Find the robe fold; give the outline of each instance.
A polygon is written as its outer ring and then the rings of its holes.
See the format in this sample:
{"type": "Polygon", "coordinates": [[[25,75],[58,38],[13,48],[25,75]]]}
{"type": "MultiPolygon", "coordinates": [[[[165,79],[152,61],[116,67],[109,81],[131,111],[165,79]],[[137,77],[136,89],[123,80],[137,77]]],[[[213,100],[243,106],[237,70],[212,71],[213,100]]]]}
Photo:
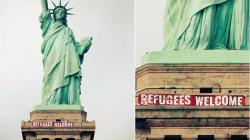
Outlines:
{"type": "Polygon", "coordinates": [[[80,105],[80,86],[82,73],[81,75],[81,60],[85,53],[87,52],[91,45],[91,40],[87,39],[79,43],[75,39],[74,35],[71,29],[64,25],[53,20],[49,13],[42,13],[39,19],[40,19],[41,27],[42,31],[42,35],[44,39],[41,47],[41,51],[43,55],[43,67],[44,73],[43,82],[42,105],[61,104],[75,104],[80,105]]]}
{"type": "Polygon", "coordinates": [[[166,0],[166,4],[164,20],[164,50],[210,50],[217,49],[240,50],[249,50],[250,46],[249,41],[250,36],[249,35],[250,22],[249,11],[249,0],[166,0]]]}

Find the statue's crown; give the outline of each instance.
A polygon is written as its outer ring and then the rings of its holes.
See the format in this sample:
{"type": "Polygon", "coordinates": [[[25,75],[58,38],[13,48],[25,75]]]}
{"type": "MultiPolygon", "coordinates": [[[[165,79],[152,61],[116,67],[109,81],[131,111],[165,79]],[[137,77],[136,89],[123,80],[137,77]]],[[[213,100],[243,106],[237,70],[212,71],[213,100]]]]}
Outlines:
{"type": "Polygon", "coordinates": [[[69,11],[74,8],[67,8],[69,9],[66,8],[69,2],[69,1],[64,5],[63,6],[61,1],[62,0],[60,0],[59,5],[57,5],[52,1],[51,1],[54,6],[54,9],[48,9],[50,10],[50,14],[53,14],[54,15],[57,10],[61,9],[65,10],[66,14],[69,15],[74,15],[72,13],[68,13],[68,11],[69,11]]]}

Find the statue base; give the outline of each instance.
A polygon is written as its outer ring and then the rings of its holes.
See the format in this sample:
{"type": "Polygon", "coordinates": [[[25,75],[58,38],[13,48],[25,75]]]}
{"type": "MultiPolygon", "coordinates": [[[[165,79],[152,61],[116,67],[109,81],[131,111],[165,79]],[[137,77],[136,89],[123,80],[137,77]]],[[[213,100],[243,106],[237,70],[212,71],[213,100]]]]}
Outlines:
{"type": "Polygon", "coordinates": [[[95,121],[90,121],[86,120],[87,114],[88,113],[84,111],[82,106],[78,105],[39,105],[34,107],[34,109],[30,114],[30,120],[28,121],[22,121],[21,128],[22,130],[23,140],[36,140],[49,139],[47,140],[54,139],[60,139],[64,140],[68,139],[77,140],[92,140],[94,139],[95,127],[95,121]]]}
{"type": "MultiPolygon", "coordinates": [[[[238,53],[234,51],[219,55],[219,51],[205,53],[193,51],[193,55],[186,52],[173,52],[169,54],[157,53],[149,53],[144,56],[144,65],[136,69],[136,79],[135,83],[136,91],[136,109],[135,113],[136,119],[136,140],[152,140],[181,139],[185,140],[208,139],[217,139],[224,140],[229,139],[248,140],[250,136],[249,134],[250,114],[249,115],[250,99],[249,95],[250,91],[249,85],[250,69],[249,59],[247,55],[249,51],[238,53]],[[245,105],[238,105],[236,106],[230,105],[194,104],[190,105],[178,102],[183,101],[183,97],[189,96],[203,97],[222,96],[226,97],[233,96],[245,96],[245,105]],[[216,54],[215,58],[211,54],[216,54]],[[234,54],[236,58],[231,58],[234,54]],[[205,60],[206,56],[208,60],[205,60]],[[246,60],[243,59],[245,56],[246,60]]],[[[199,98],[192,100],[197,103],[199,98]]],[[[213,102],[211,100],[205,103],[213,102]]]]}
{"type": "Polygon", "coordinates": [[[34,106],[33,110],[35,111],[36,110],[84,110],[84,108],[80,105],[38,105],[34,106]]]}
{"type": "Polygon", "coordinates": [[[244,50],[194,50],[176,51],[172,51],[168,50],[170,51],[163,51],[149,52],[147,53],[142,57],[141,66],[147,64],[241,64],[250,63],[250,51],[244,50]]]}

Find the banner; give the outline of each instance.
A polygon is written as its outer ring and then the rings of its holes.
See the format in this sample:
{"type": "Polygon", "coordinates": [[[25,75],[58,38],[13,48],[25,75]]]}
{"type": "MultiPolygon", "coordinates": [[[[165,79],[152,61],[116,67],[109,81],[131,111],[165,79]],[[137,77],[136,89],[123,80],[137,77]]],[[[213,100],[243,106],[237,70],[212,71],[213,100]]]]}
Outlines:
{"type": "Polygon", "coordinates": [[[73,127],[74,125],[74,123],[72,122],[52,122],[46,121],[42,122],[38,121],[36,122],[32,122],[32,126],[37,127],[73,127]]]}
{"type": "Polygon", "coordinates": [[[142,93],[137,96],[137,105],[139,106],[156,105],[175,106],[245,106],[246,104],[246,96],[238,95],[196,95],[176,94],[151,94],[147,93],[147,94],[142,93]]]}

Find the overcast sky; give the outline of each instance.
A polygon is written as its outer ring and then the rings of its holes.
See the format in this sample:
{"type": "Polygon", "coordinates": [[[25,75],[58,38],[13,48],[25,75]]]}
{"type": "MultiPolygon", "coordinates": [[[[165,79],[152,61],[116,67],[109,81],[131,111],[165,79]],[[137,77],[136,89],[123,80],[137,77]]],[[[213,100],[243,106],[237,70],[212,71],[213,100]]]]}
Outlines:
{"type": "MultiPolygon", "coordinates": [[[[95,140],[132,140],[134,137],[134,50],[134,0],[71,0],[69,6],[74,7],[72,11],[75,15],[68,18],[68,25],[74,31],[75,35],[78,40],[85,36],[91,36],[94,38],[92,47],[85,57],[83,68],[82,94],[81,99],[83,105],[88,113],[88,120],[96,120],[96,128],[95,140]]],[[[0,11],[1,15],[0,30],[0,62],[1,66],[0,73],[0,129],[0,140],[22,140],[20,127],[21,121],[29,119],[29,113],[35,105],[40,104],[41,100],[42,78],[43,74],[42,69],[42,56],[40,52],[40,47],[42,42],[41,31],[39,27],[38,17],[41,11],[40,0],[1,0],[0,11]]],[[[57,3],[59,1],[53,0],[57,3]]],[[[63,0],[63,3],[67,2],[63,0]]]]}
{"type": "Polygon", "coordinates": [[[163,19],[165,4],[165,0],[135,0],[135,30],[136,44],[135,42],[136,48],[135,50],[136,54],[136,62],[138,66],[140,62],[140,59],[145,52],[161,50],[163,47],[163,19]]]}

